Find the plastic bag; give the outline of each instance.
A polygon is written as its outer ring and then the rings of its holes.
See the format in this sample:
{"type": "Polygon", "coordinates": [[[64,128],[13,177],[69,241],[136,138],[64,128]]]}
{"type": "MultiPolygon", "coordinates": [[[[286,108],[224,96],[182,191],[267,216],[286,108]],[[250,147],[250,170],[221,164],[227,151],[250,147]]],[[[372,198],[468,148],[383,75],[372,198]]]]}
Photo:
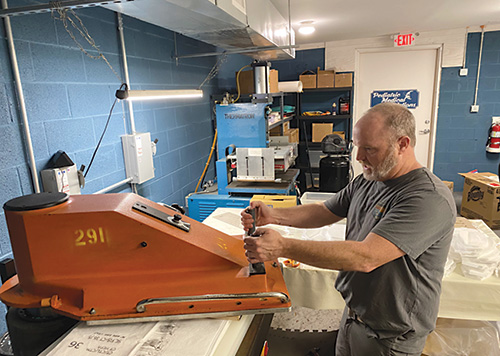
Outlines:
{"type": "Polygon", "coordinates": [[[448,257],[444,268],[444,277],[445,277],[449,275],[455,270],[456,266],[456,262],[452,258],[448,257]]]}
{"type": "Polygon", "coordinates": [[[422,355],[433,356],[500,356],[500,339],[496,328],[490,323],[486,321],[463,320],[439,318],[437,322],[436,328],[428,337],[422,355]]]}
{"type": "Polygon", "coordinates": [[[493,275],[497,269],[500,262],[500,251],[497,247],[495,242],[486,234],[479,230],[468,228],[456,228],[454,233],[448,258],[453,258],[456,262],[462,261],[461,269],[464,276],[470,278],[480,280],[486,279],[493,275]]]}

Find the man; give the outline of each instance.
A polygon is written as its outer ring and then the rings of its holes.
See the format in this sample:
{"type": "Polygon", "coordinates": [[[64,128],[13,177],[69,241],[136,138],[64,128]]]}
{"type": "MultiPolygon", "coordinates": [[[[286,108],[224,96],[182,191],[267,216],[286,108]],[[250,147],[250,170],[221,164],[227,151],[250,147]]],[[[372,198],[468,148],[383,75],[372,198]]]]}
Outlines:
{"type": "MultiPolygon", "coordinates": [[[[304,228],[314,228],[334,223],[347,217],[346,241],[307,241],[284,238],[276,231],[266,228],[257,228],[256,237],[245,237],[246,257],[252,263],[285,257],[318,267],[341,271],[336,281],[336,288],[347,302],[337,339],[336,356],[413,355],[420,355],[427,336],[434,328],[437,317],[442,276],[452,236],[456,213],[455,203],[451,193],[445,185],[427,169],[421,166],[415,158],[415,119],[409,110],[399,104],[383,103],[368,110],[353,128],[353,141],[358,149],[356,159],[363,165],[363,172],[332,198],[324,203],[303,205],[290,208],[271,209],[261,202],[252,202],[251,207],[257,209],[256,224],[260,226],[270,223],[304,228]]],[[[244,211],[241,215],[244,229],[248,230],[253,221],[251,215],[244,211]]]]}

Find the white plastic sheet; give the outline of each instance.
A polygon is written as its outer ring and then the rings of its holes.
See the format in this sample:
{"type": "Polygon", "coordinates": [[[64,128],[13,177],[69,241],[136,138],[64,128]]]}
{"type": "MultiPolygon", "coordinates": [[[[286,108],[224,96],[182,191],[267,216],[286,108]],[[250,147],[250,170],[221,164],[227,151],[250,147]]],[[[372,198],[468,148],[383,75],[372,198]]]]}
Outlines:
{"type": "Polygon", "coordinates": [[[474,356],[500,356],[500,342],[497,330],[492,324],[486,321],[459,320],[451,319],[438,319],[436,329],[428,336],[423,354],[429,356],[457,356],[461,355],[474,356]]]}
{"type": "Polygon", "coordinates": [[[500,251],[497,246],[497,242],[481,230],[477,229],[463,227],[455,228],[449,255],[457,262],[461,262],[461,269],[464,276],[475,279],[483,280],[492,276],[498,268],[500,261],[500,251]]]}

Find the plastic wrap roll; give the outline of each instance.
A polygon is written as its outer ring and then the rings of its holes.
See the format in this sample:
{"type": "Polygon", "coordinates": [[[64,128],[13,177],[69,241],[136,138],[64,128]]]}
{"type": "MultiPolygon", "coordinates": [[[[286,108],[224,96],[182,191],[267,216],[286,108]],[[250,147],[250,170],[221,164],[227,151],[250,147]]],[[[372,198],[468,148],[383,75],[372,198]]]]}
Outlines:
{"type": "Polygon", "coordinates": [[[281,92],[302,92],[303,90],[303,85],[301,81],[288,81],[284,82],[278,82],[278,90],[281,92]]]}

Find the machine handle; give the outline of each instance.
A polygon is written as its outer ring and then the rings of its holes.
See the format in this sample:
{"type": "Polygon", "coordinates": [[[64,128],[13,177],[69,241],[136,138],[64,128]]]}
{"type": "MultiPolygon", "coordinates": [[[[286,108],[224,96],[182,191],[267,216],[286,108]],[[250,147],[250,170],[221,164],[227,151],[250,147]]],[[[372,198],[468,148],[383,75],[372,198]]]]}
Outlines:
{"type": "Polygon", "coordinates": [[[248,234],[249,236],[253,236],[256,230],[256,209],[254,208],[248,208],[247,207],[246,212],[251,215],[253,220],[252,227],[248,230],[248,234]]]}
{"type": "Polygon", "coordinates": [[[287,303],[290,301],[289,296],[282,292],[267,292],[263,293],[254,293],[232,294],[211,294],[192,296],[186,296],[172,297],[148,299],[143,300],[137,303],[136,307],[136,311],[140,313],[145,312],[148,305],[173,303],[192,302],[214,301],[219,300],[234,300],[243,299],[266,298],[278,298],[283,303],[287,303]]]}
{"type": "MultiPolygon", "coordinates": [[[[249,266],[249,274],[250,276],[255,275],[265,274],[266,273],[265,266],[263,262],[259,262],[255,263],[250,263],[249,266]]],[[[246,211],[248,213],[252,216],[253,220],[252,227],[247,231],[248,236],[257,236],[255,235],[256,227],[256,208],[247,208],[246,211]]]]}

